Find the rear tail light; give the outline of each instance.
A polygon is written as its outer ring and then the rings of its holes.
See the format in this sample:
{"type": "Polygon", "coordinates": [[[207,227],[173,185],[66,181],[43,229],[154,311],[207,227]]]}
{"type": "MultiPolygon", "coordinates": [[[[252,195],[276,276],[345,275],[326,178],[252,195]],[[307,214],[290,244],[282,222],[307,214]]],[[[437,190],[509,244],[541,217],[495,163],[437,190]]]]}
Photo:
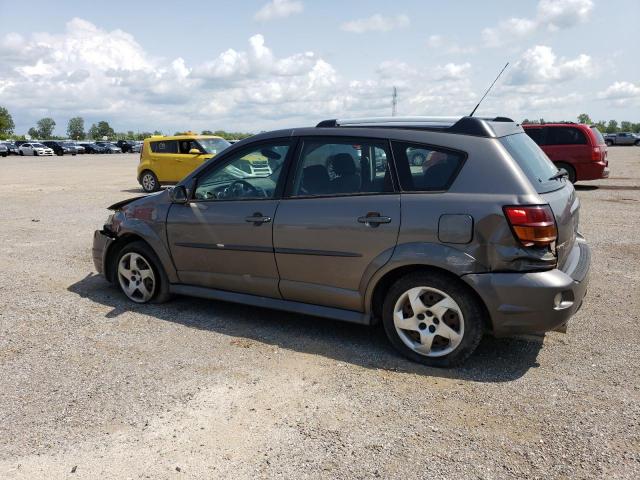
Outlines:
{"type": "Polygon", "coordinates": [[[597,162],[602,160],[602,151],[600,146],[596,146],[592,148],[592,161],[596,161],[597,162]]]}
{"type": "Polygon", "coordinates": [[[547,246],[553,243],[557,238],[557,228],[554,215],[549,205],[535,205],[531,206],[506,206],[502,208],[515,236],[525,247],[539,246],[547,246]]]}

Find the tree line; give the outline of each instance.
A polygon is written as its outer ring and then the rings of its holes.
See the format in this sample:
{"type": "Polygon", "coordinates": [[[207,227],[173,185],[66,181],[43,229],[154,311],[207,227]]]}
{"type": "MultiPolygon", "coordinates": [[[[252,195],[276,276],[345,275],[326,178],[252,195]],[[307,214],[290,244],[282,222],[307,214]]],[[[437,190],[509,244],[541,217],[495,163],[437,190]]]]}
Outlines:
{"type": "MultiPolygon", "coordinates": [[[[627,132],[640,133],[640,123],[635,123],[628,121],[621,121],[619,124],[617,120],[611,120],[607,121],[601,120],[597,122],[592,121],[589,115],[585,113],[583,113],[577,116],[578,123],[596,126],[601,133],[612,133],[627,132]]],[[[538,120],[523,119],[522,124],[534,124],[559,123],[555,121],[546,121],[542,118],[538,120]]]]}
{"type": "MultiPolygon", "coordinates": [[[[66,136],[62,137],[53,134],[56,124],[54,118],[46,117],[38,120],[35,126],[30,128],[27,133],[33,139],[49,139],[102,140],[105,136],[110,140],[143,140],[153,135],[163,135],[161,131],[156,130],[152,132],[135,132],[131,130],[124,132],[116,132],[107,121],[100,121],[92,124],[89,129],[85,132],[85,120],[80,116],[69,119],[66,132],[66,136]]],[[[7,139],[24,140],[26,136],[14,134],[15,126],[12,116],[6,108],[0,106],[0,139],[7,139]]],[[[241,139],[251,136],[251,133],[235,132],[227,132],[223,130],[212,131],[208,130],[202,130],[201,135],[216,135],[226,139],[241,139]]],[[[176,131],[176,135],[181,133],[176,131]]]]}

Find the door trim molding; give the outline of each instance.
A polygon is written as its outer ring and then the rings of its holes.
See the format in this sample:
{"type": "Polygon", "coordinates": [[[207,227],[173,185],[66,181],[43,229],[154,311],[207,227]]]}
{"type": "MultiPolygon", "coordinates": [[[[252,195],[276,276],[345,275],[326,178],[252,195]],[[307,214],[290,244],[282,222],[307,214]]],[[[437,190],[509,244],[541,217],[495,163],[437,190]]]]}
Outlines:
{"type": "Polygon", "coordinates": [[[301,249],[290,248],[275,248],[275,253],[280,254],[303,255],[325,256],[340,257],[362,257],[362,254],[354,252],[331,251],[327,250],[301,249]]]}
{"type": "Polygon", "coordinates": [[[198,243],[178,242],[173,244],[174,246],[179,247],[202,249],[237,251],[257,252],[266,253],[273,253],[273,247],[266,247],[247,245],[220,244],[198,243]]]}

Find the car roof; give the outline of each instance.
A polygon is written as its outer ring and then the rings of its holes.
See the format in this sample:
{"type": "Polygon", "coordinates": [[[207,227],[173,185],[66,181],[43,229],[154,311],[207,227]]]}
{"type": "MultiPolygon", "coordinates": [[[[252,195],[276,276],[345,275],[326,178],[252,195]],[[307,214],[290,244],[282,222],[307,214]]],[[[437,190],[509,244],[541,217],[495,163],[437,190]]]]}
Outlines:
{"type": "Polygon", "coordinates": [[[553,123],[544,123],[540,124],[536,123],[532,124],[523,124],[522,126],[525,128],[533,128],[554,127],[565,127],[588,128],[594,128],[596,125],[589,125],[580,123],[570,122],[555,122],[553,123]]]}
{"type": "Polygon", "coordinates": [[[212,139],[223,139],[222,137],[214,135],[207,135],[189,134],[184,135],[173,135],[169,136],[159,135],[154,135],[150,137],[145,138],[144,141],[150,141],[171,140],[178,140],[207,139],[211,138],[212,139]]]}

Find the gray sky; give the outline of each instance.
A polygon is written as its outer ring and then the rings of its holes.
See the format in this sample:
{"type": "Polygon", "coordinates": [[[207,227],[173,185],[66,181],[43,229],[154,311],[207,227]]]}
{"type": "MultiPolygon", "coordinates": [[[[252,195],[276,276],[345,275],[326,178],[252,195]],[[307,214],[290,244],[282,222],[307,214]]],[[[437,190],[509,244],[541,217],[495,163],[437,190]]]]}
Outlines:
{"type": "Polygon", "coordinates": [[[29,2],[0,1],[0,105],[8,108],[14,117],[17,133],[23,133],[44,115],[56,119],[58,135],[64,133],[69,118],[80,114],[89,123],[105,119],[118,131],[214,129],[257,131],[282,127],[312,125],[324,118],[390,114],[392,86],[399,90],[398,115],[454,115],[468,113],[507,60],[513,64],[480,109],[478,115],[501,114],[517,119],[536,118],[574,120],[578,113],[588,112],[594,120],[609,119],[640,121],[640,69],[638,60],[640,0],[450,1],[344,1],[322,0],[190,1],[185,4],[139,1],[97,3],[84,1],[57,2],[33,0],[29,2]]]}

